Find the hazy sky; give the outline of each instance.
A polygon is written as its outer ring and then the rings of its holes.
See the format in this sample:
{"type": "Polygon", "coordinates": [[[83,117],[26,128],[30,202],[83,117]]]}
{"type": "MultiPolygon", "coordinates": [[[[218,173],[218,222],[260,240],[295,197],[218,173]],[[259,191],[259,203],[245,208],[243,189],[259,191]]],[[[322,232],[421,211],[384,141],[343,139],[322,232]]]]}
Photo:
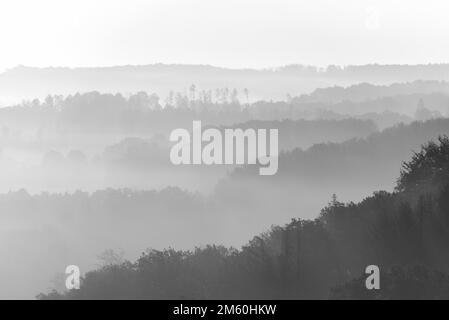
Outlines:
{"type": "Polygon", "coordinates": [[[324,66],[329,64],[402,63],[449,62],[449,0],[408,1],[380,0],[375,1],[357,0],[309,0],[305,1],[295,0],[218,0],[76,0],[72,1],[56,0],[0,0],[0,70],[20,64],[34,66],[100,66],[129,64],[176,63],[209,64],[230,67],[268,67],[294,63],[324,66]]]}

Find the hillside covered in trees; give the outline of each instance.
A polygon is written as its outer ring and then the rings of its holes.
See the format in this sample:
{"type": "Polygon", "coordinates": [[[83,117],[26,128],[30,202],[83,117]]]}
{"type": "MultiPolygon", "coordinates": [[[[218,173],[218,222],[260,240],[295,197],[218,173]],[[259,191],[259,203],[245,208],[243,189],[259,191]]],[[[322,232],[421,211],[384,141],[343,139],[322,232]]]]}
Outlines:
{"type": "Polygon", "coordinates": [[[207,90],[213,90],[218,87],[225,88],[238,84],[237,90],[241,91],[245,88],[249,88],[251,101],[274,99],[278,100],[285,99],[287,94],[294,96],[311,92],[315,89],[336,86],[346,86],[366,82],[387,85],[397,82],[408,82],[418,80],[430,80],[449,81],[447,74],[449,68],[449,64],[405,65],[351,65],[343,67],[332,65],[325,68],[303,65],[288,65],[276,68],[258,69],[235,69],[223,68],[205,65],[155,64],[89,68],[71,68],[57,67],[39,68],[23,66],[18,66],[0,73],[0,106],[9,102],[38,97],[43,98],[49,93],[66,95],[97,90],[101,92],[134,92],[148,89],[160,96],[166,96],[171,90],[180,91],[187,90],[193,82],[200,88],[207,90]]]}
{"type": "Polygon", "coordinates": [[[240,249],[211,245],[185,251],[172,249],[158,250],[147,249],[135,262],[108,259],[101,268],[88,272],[83,277],[80,289],[67,292],[51,292],[39,295],[38,299],[205,299],[308,299],[312,298],[361,299],[434,299],[449,298],[449,176],[449,138],[442,136],[437,141],[428,143],[408,161],[404,162],[394,192],[379,191],[358,203],[340,203],[335,195],[315,220],[294,219],[284,226],[274,226],[268,231],[255,237],[240,249]],[[381,290],[364,291],[364,269],[369,264],[379,265],[381,272],[381,290]]]}

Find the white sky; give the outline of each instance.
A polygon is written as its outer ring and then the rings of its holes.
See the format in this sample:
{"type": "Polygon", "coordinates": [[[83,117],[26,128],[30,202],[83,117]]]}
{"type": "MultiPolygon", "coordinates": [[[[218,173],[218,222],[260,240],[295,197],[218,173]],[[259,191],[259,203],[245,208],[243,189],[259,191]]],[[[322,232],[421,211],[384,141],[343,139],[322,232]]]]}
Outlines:
{"type": "Polygon", "coordinates": [[[38,0],[0,0],[0,71],[20,64],[32,66],[101,66],[130,64],[175,63],[209,64],[234,68],[247,67],[261,68],[296,63],[324,66],[331,64],[399,63],[408,64],[449,61],[449,1],[379,0],[375,1],[359,0],[271,0],[125,0],[38,0]]]}

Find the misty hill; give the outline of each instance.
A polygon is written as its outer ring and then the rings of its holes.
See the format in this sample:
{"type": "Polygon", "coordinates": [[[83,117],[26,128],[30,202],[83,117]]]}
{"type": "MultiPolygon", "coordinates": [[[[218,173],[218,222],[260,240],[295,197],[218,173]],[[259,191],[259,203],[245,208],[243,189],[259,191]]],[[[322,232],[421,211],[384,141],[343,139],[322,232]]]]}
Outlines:
{"type": "MultiPolygon", "coordinates": [[[[287,119],[294,120],[302,119],[311,120],[338,120],[350,118],[373,120],[381,129],[401,122],[408,123],[414,119],[425,120],[442,116],[447,114],[449,103],[449,96],[443,93],[397,95],[359,102],[347,101],[330,104],[319,102],[284,102],[260,101],[246,105],[238,99],[236,91],[224,89],[218,91],[218,99],[212,99],[211,92],[197,91],[193,86],[188,95],[180,93],[173,94],[164,104],[157,95],[144,92],[137,92],[126,97],[120,94],[102,94],[98,92],[79,93],[65,97],[56,95],[48,96],[42,101],[36,99],[13,106],[0,109],[0,127],[2,136],[46,139],[59,139],[72,134],[85,135],[89,134],[92,141],[98,138],[98,135],[114,137],[134,135],[144,136],[157,133],[168,133],[175,128],[190,126],[193,120],[202,120],[205,125],[233,125],[251,120],[278,121],[287,119]]],[[[71,142],[77,138],[71,137],[71,142]]]]}
{"type": "MultiPolygon", "coordinates": [[[[14,272],[0,272],[0,279],[7,291],[0,291],[0,295],[19,296],[31,289],[46,288],[53,275],[75,260],[84,271],[95,268],[95,255],[108,248],[119,248],[124,250],[130,259],[136,259],[143,248],[148,246],[161,250],[169,246],[184,250],[209,243],[217,243],[229,246],[239,246],[248,240],[248,234],[258,234],[273,224],[285,224],[291,217],[310,218],[314,219],[333,193],[347,196],[351,200],[362,199],[373,192],[367,188],[374,184],[368,180],[366,184],[354,182],[350,172],[341,174],[342,178],[332,183],[323,177],[330,169],[315,179],[301,180],[293,167],[290,167],[292,174],[290,178],[285,171],[277,181],[259,179],[257,184],[250,184],[250,180],[242,176],[239,183],[231,184],[232,194],[227,188],[218,189],[216,193],[207,197],[175,188],[167,188],[160,191],[153,190],[141,191],[134,189],[108,189],[95,192],[51,193],[29,194],[25,190],[0,194],[0,209],[3,213],[1,223],[9,231],[1,234],[4,261],[20,262],[21,268],[16,267],[14,272]],[[34,277],[32,282],[21,276],[29,265],[39,265],[39,261],[45,261],[40,273],[34,277]],[[351,199],[354,194],[358,196],[351,199]]],[[[419,178],[423,183],[417,185],[415,177],[435,177],[438,170],[430,168],[422,173],[406,175],[413,179],[402,178],[400,186],[419,185],[433,192],[426,179],[419,178]]],[[[366,203],[378,203],[382,211],[389,207],[382,204],[392,196],[381,193],[366,203]]],[[[280,244],[266,245],[256,238],[257,252],[273,247],[278,257],[280,244]]],[[[373,180],[380,172],[376,167],[370,168],[371,162],[364,169],[373,180]]],[[[408,197],[414,198],[416,193],[413,189],[401,188],[404,200],[408,197]]],[[[350,266],[351,275],[357,276],[359,271],[358,263],[350,266]]],[[[322,243],[322,239],[313,233],[309,236],[316,240],[309,243],[322,243]]],[[[318,289],[321,296],[330,288],[328,283],[322,289],[318,289]]],[[[400,164],[394,176],[389,178],[389,184],[394,186],[393,180],[399,170],[400,164]]],[[[368,211],[366,207],[360,206],[360,212],[368,211]]],[[[275,235],[276,240],[283,237],[282,233],[275,235]]],[[[353,258],[362,257],[357,250],[353,258]]],[[[317,258],[328,255],[326,251],[317,258]]],[[[440,184],[442,180],[430,180],[440,184]]],[[[355,232],[360,229],[351,225],[355,232]]],[[[441,121],[435,120],[420,125],[441,121]]],[[[319,248],[310,248],[311,253],[319,248]]],[[[331,153],[326,153],[329,158],[333,157],[331,153]]],[[[320,171],[311,166],[311,170],[320,171]]],[[[366,216],[370,222],[372,216],[366,216]]],[[[352,212],[350,205],[347,212],[352,212]]],[[[411,167],[422,167],[418,164],[411,167]]],[[[141,174],[140,180],[145,179],[141,174]]],[[[316,265],[309,268],[316,269],[316,265]]]]}
{"type": "MultiPolygon", "coordinates": [[[[288,150],[298,148],[307,148],[317,143],[334,142],[342,142],[354,138],[364,138],[378,131],[374,123],[370,120],[343,119],[341,120],[295,120],[267,121],[253,120],[229,126],[221,126],[216,128],[223,131],[225,128],[258,129],[267,129],[274,128],[279,130],[279,150],[288,150]]],[[[136,137],[132,138],[128,137],[115,144],[108,146],[102,154],[101,159],[106,162],[127,163],[131,165],[134,163],[145,164],[149,166],[157,164],[169,164],[169,156],[170,148],[173,143],[168,141],[168,137],[163,135],[157,135],[149,139],[144,139],[136,137]]],[[[191,130],[191,126],[185,129],[191,130]]],[[[205,126],[203,130],[209,127],[205,126]]]]}
{"type": "MultiPolygon", "coordinates": [[[[377,114],[388,113],[391,117],[390,122],[395,121],[395,116],[408,117],[417,120],[430,120],[421,118],[417,112],[421,109],[426,109],[430,111],[439,113],[439,115],[433,117],[441,117],[444,115],[449,115],[449,95],[444,93],[435,92],[433,93],[417,93],[402,95],[387,96],[370,100],[365,100],[361,102],[345,101],[332,104],[319,104],[321,109],[327,109],[342,115],[357,117],[367,116],[371,113],[379,113],[377,114]]],[[[305,103],[304,106],[310,106],[310,103],[305,103]]],[[[400,122],[398,118],[396,123],[400,122]]]]}
{"type": "Polygon", "coordinates": [[[274,223],[281,223],[287,220],[286,212],[297,212],[297,216],[310,218],[309,213],[317,212],[335,192],[343,201],[359,200],[364,198],[373,190],[393,190],[394,184],[391,178],[400,170],[402,161],[410,156],[413,151],[419,150],[420,146],[427,141],[436,139],[440,135],[449,135],[449,119],[436,119],[425,122],[414,122],[409,125],[400,125],[375,133],[364,139],[354,139],[341,143],[329,143],[317,144],[306,150],[298,149],[282,153],[279,158],[279,169],[276,175],[267,177],[259,176],[257,166],[247,166],[236,169],[228,178],[221,181],[217,187],[215,193],[221,204],[239,203],[227,213],[239,212],[244,217],[244,207],[259,212],[258,218],[253,222],[254,227],[269,223],[266,212],[276,212],[274,223]]]}
{"type": "Polygon", "coordinates": [[[167,246],[180,246],[183,242],[190,247],[214,238],[219,221],[217,215],[205,210],[205,201],[201,196],[175,188],[167,188],[160,191],[153,190],[141,191],[126,189],[107,189],[94,192],[54,193],[44,192],[33,195],[23,190],[0,194],[0,203],[2,232],[0,234],[0,250],[3,262],[0,266],[0,298],[32,298],[32,292],[51,285],[56,276],[68,265],[75,261],[84,271],[95,267],[97,255],[107,248],[123,248],[129,257],[138,256],[142,247],[150,243],[156,248],[167,246]],[[39,272],[32,279],[22,276],[31,265],[39,268],[39,272]]]}
{"type": "MultiPolygon", "coordinates": [[[[88,191],[110,187],[118,188],[127,187],[150,189],[175,185],[188,189],[209,193],[220,178],[224,178],[227,172],[235,166],[173,166],[169,159],[170,149],[173,144],[168,139],[168,134],[149,135],[144,130],[128,134],[115,134],[105,130],[96,134],[59,132],[56,128],[52,134],[49,126],[44,130],[34,130],[28,137],[18,136],[7,130],[0,132],[0,172],[5,182],[0,182],[0,192],[5,192],[26,187],[27,191],[32,192],[48,191],[57,192],[81,190],[88,191]]],[[[371,120],[343,119],[339,120],[253,121],[239,124],[238,127],[273,128],[279,129],[279,146],[281,150],[310,147],[313,143],[330,142],[341,142],[355,137],[364,138],[378,130],[371,120]]],[[[191,130],[191,123],[186,123],[186,128],[191,130]]]]}
{"type": "MultiPolygon", "coordinates": [[[[229,126],[220,126],[215,128],[223,131],[225,128],[258,129],[270,129],[274,128],[279,130],[279,150],[288,150],[298,148],[307,148],[317,143],[334,142],[342,142],[354,138],[364,138],[378,131],[372,120],[346,119],[340,120],[295,120],[269,121],[253,120],[229,126]]],[[[147,165],[169,163],[169,156],[170,148],[173,143],[168,141],[168,137],[163,135],[157,135],[149,139],[145,139],[136,137],[123,139],[119,143],[108,146],[103,153],[101,158],[105,161],[110,162],[137,162],[142,164],[147,163],[147,165]]],[[[212,126],[204,126],[203,131],[207,128],[212,126]]],[[[191,130],[191,125],[185,129],[191,130]]]]}
{"type": "MultiPolygon", "coordinates": [[[[382,167],[386,174],[391,174],[390,170],[397,171],[403,159],[409,155],[412,150],[416,150],[425,142],[434,139],[440,135],[449,135],[449,119],[436,119],[423,122],[416,121],[408,125],[401,124],[370,135],[365,138],[356,138],[340,143],[322,143],[316,144],[306,150],[298,149],[282,153],[279,160],[279,172],[269,179],[274,180],[286,177],[297,178],[312,180],[317,178],[331,180],[337,177],[351,177],[355,179],[366,179],[366,175],[370,175],[377,166],[382,167]],[[365,172],[366,167],[372,168],[365,172]]],[[[246,176],[258,171],[251,166],[235,170],[233,177],[246,176]]]]}
{"type": "Polygon", "coordinates": [[[274,128],[279,130],[279,150],[289,150],[297,148],[305,149],[317,143],[334,142],[342,142],[354,138],[364,138],[378,131],[374,122],[370,120],[365,120],[348,118],[344,118],[340,120],[292,120],[270,121],[253,120],[237,124],[229,127],[236,128],[247,129],[251,128],[256,129],[267,129],[274,128]]]}
{"type": "Polygon", "coordinates": [[[427,144],[408,162],[404,163],[395,193],[379,191],[357,203],[342,204],[335,197],[321,212],[320,216],[312,220],[296,219],[282,227],[276,226],[254,238],[240,249],[211,245],[184,251],[172,249],[159,250],[149,249],[134,262],[119,259],[112,253],[108,255],[102,266],[84,274],[80,289],[63,292],[51,291],[47,294],[39,294],[39,299],[311,299],[341,298],[358,299],[449,299],[449,138],[441,137],[437,142],[427,144]],[[368,291],[364,287],[366,276],[364,272],[367,265],[377,265],[381,271],[381,289],[368,291]]]}
{"type": "Polygon", "coordinates": [[[338,86],[326,88],[319,88],[308,94],[302,95],[298,97],[294,97],[292,101],[297,103],[314,102],[320,102],[330,104],[346,101],[359,102],[367,100],[375,100],[384,97],[388,97],[400,95],[423,94],[441,93],[447,95],[449,94],[449,82],[445,81],[429,81],[417,80],[417,81],[402,83],[393,83],[389,85],[376,85],[368,83],[361,83],[345,87],[338,86]]]}
{"type": "MultiPolygon", "coordinates": [[[[213,102],[207,96],[200,99],[192,99],[179,93],[162,107],[158,95],[139,92],[126,97],[119,94],[102,94],[98,92],[92,92],[65,97],[57,96],[47,96],[42,102],[36,99],[14,106],[0,109],[0,121],[1,135],[4,139],[21,140],[32,140],[33,136],[40,141],[62,139],[77,140],[73,135],[89,135],[89,140],[94,141],[100,136],[106,137],[145,136],[161,133],[168,134],[175,128],[182,127],[186,128],[190,127],[193,120],[201,120],[205,125],[228,126],[252,120],[264,120],[268,121],[290,119],[295,120],[304,118],[310,120],[319,120],[320,117],[338,120],[352,117],[348,115],[341,115],[329,111],[327,115],[318,105],[316,110],[308,110],[283,102],[259,102],[248,105],[240,103],[228,90],[220,93],[220,101],[213,102]]],[[[393,121],[407,120],[407,118],[392,113],[375,115],[366,113],[358,117],[364,119],[389,117],[393,121]]],[[[349,126],[353,121],[340,121],[338,125],[348,124],[347,129],[352,132],[349,126]]],[[[298,122],[297,126],[307,126],[307,122],[298,122]]],[[[326,121],[315,124],[325,125],[326,121]]],[[[21,144],[15,141],[15,147],[21,144]]],[[[317,141],[313,140],[309,144],[317,141]]],[[[271,123],[275,125],[280,123],[271,123]]]]}
{"type": "Polygon", "coordinates": [[[449,80],[449,65],[443,64],[415,65],[380,65],[348,66],[343,68],[332,66],[325,69],[296,65],[264,70],[242,69],[229,69],[203,65],[178,65],[154,64],[153,65],[105,67],[99,68],[68,68],[60,67],[38,68],[20,66],[6,71],[0,74],[0,101],[3,105],[24,99],[43,98],[49,94],[60,94],[65,95],[92,91],[126,93],[140,91],[146,91],[153,92],[164,98],[169,95],[170,90],[179,91],[188,91],[192,84],[203,90],[213,90],[226,87],[235,88],[242,92],[245,88],[249,89],[249,99],[253,101],[261,99],[285,99],[287,94],[294,96],[311,92],[315,89],[338,85],[345,86],[362,82],[368,82],[376,84],[390,84],[396,82],[405,82],[417,80],[449,80]]]}

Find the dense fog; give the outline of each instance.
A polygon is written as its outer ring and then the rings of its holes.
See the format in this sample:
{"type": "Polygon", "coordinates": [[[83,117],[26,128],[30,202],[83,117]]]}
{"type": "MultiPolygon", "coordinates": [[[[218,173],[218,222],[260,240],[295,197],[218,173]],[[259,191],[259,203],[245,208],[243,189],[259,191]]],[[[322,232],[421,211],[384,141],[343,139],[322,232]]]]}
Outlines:
{"type": "MultiPolygon", "coordinates": [[[[144,91],[128,94],[115,93],[81,92],[70,95],[54,95],[28,100],[0,109],[1,173],[0,189],[2,262],[0,276],[2,298],[31,298],[38,293],[55,288],[63,291],[64,267],[75,262],[83,270],[90,270],[101,265],[101,253],[111,248],[124,259],[136,259],[145,248],[161,249],[171,247],[185,250],[213,243],[238,248],[274,224],[285,224],[293,217],[305,219],[316,218],[335,193],[342,202],[359,201],[376,190],[392,191],[402,162],[410,157],[422,144],[443,134],[449,134],[449,120],[445,119],[449,104],[449,84],[437,81],[414,81],[381,86],[366,84],[318,89],[277,101],[248,99],[252,91],[223,88],[207,90],[192,84],[187,93],[173,91],[165,97],[144,91]],[[192,131],[192,120],[201,120],[204,127],[227,128],[277,128],[279,132],[279,172],[273,176],[259,176],[255,165],[174,166],[169,159],[170,149],[174,144],[168,139],[171,129],[182,128],[192,131]],[[31,267],[40,271],[31,278],[23,277],[31,267]]],[[[318,76],[313,71],[305,76],[313,79],[318,76]]],[[[252,76],[263,78],[267,72],[252,76]]],[[[142,67],[142,72],[148,72],[148,67],[142,67]]]]}

